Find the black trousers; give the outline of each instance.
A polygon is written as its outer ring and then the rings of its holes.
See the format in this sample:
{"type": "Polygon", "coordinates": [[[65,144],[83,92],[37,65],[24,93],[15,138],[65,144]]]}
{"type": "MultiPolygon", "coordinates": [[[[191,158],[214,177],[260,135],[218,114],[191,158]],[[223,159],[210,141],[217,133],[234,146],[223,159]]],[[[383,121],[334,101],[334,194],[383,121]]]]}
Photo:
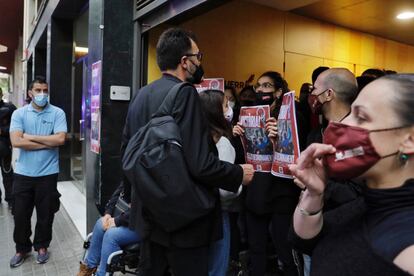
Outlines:
{"type": "Polygon", "coordinates": [[[230,232],[230,260],[238,261],[239,259],[239,252],[241,251],[242,245],[240,229],[239,224],[239,213],[237,212],[229,212],[230,232]]]}
{"type": "Polygon", "coordinates": [[[208,276],[208,246],[193,248],[186,248],[166,247],[151,241],[150,248],[150,267],[141,274],[147,276],[164,276],[167,269],[170,269],[174,276],[208,276]]]}
{"type": "Polygon", "coordinates": [[[299,275],[292,254],[292,248],[288,242],[288,233],[292,219],[292,214],[279,214],[275,213],[260,215],[247,211],[247,232],[251,265],[251,275],[258,276],[264,276],[266,272],[267,252],[266,252],[268,241],[268,236],[269,230],[279,258],[282,262],[284,266],[284,275],[295,276],[299,275]]]}
{"type": "Polygon", "coordinates": [[[57,189],[57,174],[39,177],[31,177],[15,174],[14,179],[13,191],[14,201],[13,211],[15,226],[13,235],[16,246],[16,252],[26,253],[31,251],[32,245],[37,252],[41,248],[48,248],[52,238],[52,229],[54,214],[58,211],[60,204],[59,199],[60,195],[57,189]],[[33,243],[31,242],[30,237],[32,233],[31,228],[31,219],[34,207],[36,207],[37,220],[35,229],[35,233],[33,243]]]}
{"type": "MultiPolygon", "coordinates": [[[[11,165],[11,161],[12,155],[10,150],[10,154],[2,158],[0,158],[0,162],[1,170],[5,192],[5,199],[12,207],[13,203],[12,189],[13,183],[13,170],[11,165]]],[[[0,202],[1,200],[1,189],[0,191],[0,202]]]]}

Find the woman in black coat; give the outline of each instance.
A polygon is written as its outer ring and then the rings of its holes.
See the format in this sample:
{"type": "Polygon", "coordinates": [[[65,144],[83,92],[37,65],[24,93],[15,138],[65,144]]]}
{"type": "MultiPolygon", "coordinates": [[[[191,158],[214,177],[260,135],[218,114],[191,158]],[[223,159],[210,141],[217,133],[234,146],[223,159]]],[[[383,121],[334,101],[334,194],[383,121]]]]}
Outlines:
{"type": "Polygon", "coordinates": [[[293,229],[291,238],[296,248],[312,256],[311,275],[323,276],[328,275],[414,275],[414,164],[412,160],[414,150],[414,75],[390,75],[374,81],[364,88],[352,105],[352,113],[340,123],[330,123],[324,134],[324,144],[314,144],[304,151],[296,164],[289,167],[295,176],[297,185],[304,189],[294,215],[293,229]],[[327,177],[342,180],[358,178],[366,183],[361,197],[325,213],[322,210],[327,177]]]}

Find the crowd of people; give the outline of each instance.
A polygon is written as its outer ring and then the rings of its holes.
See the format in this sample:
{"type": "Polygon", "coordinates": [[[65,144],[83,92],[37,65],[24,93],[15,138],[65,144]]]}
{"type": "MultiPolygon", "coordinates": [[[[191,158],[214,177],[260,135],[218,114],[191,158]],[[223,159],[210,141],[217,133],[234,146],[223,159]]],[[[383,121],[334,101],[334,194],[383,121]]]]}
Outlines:
{"type": "MultiPolygon", "coordinates": [[[[166,115],[173,117],[180,134],[179,148],[192,181],[206,197],[213,199],[213,206],[173,231],[167,228],[155,209],[150,209],[145,200],[150,191],[142,186],[147,179],[124,177],[106,207],[105,214],[96,221],[88,255],[81,263],[78,276],[105,275],[108,256],[128,244],[140,243],[139,275],[158,276],[169,275],[182,276],[205,275],[213,276],[238,275],[242,255],[248,255],[247,271],[242,275],[263,276],[272,273],[289,276],[310,275],[414,275],[414,164],[411,160],[414,150],[414,75],[370,68],[358,77],[346,68],[317,67],[311,77],[312,83],[303,83],[295,107],[301,154],[296,163],[289,166],[293,179],[280,177],[264,172],[254,172],[252,165],[246,163],[240,137],[247,134],[238,120],[241,106],[270,105],[270,116],[265,125],[266,138],[276,147],[278,142],[278,116],[282,106],[283,95],[289,91],[288,83],[279,72],[267,71],[260,75],[255,85],[247,84],[239,93],[231,86],[222,91],[211,89],[198,93],[192,84],[181,87],[166,115]],[[125,210],[119,206],[124,201],[125,210]]],[[[59,208],[56,181],[58,169],[57,150],[66,132],[66,122],[61,110],[47,102],[47,83],[37,78],[30,87],[31,104],[14,112],[11,118],[10,134],[11,144],[22,150],[14,174],[13,210],[16,226],[14,235],[16,254],[9,263],[13,267],[20,265],[33,245],[30,239],[30,219],[33,207],[37,207],[38,219],[33,246],[38,252],[38,263],[47,262],[53,215],[59,208]]],[[[156,46],[157,62],[163,77],[139,89],[130,104],[124,130],[121,155],[131,154],[129,146],[160,110],[173,87],[182,82],[197,84],[203,80],[202,54],[194,34],[179,28],[171,28],[162,33],[156,46]]],[[[162,144],[144,159],[149,170],[156,167],[151,161],[156,150],[171,152],[171,145],[162,144]]],[[[165,210],[179,208],[184,216],[190,211],[184,208],[186,197],[172,206],[165,204],[165,210]]],[[[156,182],[169,182],[167,173],[156,178],[156,182]]],[[[163,198],[171,198],[175,192],[166,189],[163,198]]]]}

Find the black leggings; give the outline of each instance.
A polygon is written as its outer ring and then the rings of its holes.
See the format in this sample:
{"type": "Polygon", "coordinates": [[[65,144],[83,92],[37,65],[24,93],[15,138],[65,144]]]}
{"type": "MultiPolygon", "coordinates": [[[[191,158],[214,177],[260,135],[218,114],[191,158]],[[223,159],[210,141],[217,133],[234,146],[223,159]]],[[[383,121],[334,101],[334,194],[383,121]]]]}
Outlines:
{"type": "Polygon", "coordinates": [[[283,264],[285,276],[297,276],[298,274],[292,253],[292,248],[288,242],[288,233],[292,219],[292,214],[278,214],[274,213],[259,215],[249,211],[247,211],[247,228],[251,267],[251,275],[258,276],[264,276],[266,272],[267,251],[266,251],[268,240],[269,226],[270,228],[270,233],[279,258],[283,264]]]}

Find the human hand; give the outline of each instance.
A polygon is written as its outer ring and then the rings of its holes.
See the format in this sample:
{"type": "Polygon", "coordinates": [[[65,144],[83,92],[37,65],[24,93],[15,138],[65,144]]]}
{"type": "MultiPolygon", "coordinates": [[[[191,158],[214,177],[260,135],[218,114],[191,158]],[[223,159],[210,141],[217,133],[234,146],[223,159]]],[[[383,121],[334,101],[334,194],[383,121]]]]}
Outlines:
{"type": "Polygon", "coordinates": [[[32,135],[25,133],[23,133],[23,138],[27,140],[31,140],[32,136],[32,135]]]}
{"type": "Polygon", "coordinates": [[[243,128],[241,123],[239,121],[233,128],[233,136],[240,136],[244,135],[245,132],[243,128]]]}
{"type": "Polygon", "coordinates": [[[107,230],[109,227],[109,220],[111,217],[111,215],[107,214],[106,214],[102,217],[101,222],[102,220],[102,226],[104,230],[107,230]]]}
{"type": "Polygon", "coordinates": [[[322,195],[326,186],[327,175],[321,158],[326,155],[335,153],[336,149],[331,145],[320,144],[314,143],[301,153],[301,155],[295,164],[289,165],[289,169],[294,177],[294,182],[302,189],[306,188],[309,195],[314,196],[322,195]]]}
{"type": "Polygon", "coordinates": [[[277,138],[278,134],[277,122],[276,118],[272,117],[271,117],[266,120],[265,129],[268,134],[268,137],[273,141],[271,142],[275,142],[277,138]]]}
{"type": "Polygon", "coordinates": [[[242,185],[249,185],[251,182],[253,178],[254,174],[254,170],[253,165],[249,164],[241,164],[240,166],[242,167],[243,171],[243,178],[242,185]]]}
{"type": "Polygon", "coordinates": [[[116,226],[114,218],[110,217],[112,218],[108,219],[108,229],[113,227],[117,227],[116,226]]]}

